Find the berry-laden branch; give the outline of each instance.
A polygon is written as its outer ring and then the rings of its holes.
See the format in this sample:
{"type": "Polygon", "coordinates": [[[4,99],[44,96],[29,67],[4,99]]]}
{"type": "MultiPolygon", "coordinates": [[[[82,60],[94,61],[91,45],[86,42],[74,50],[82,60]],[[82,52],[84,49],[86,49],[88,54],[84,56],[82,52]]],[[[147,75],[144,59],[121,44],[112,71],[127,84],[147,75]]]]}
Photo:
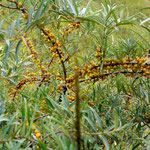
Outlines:
{"type": "MultiPolygon", "coordinates": [[[[40,81],[39,86],[38,84],[38,88],[43,84],[41,83],[46,82],[50,83],[50,79],[51,73],[48,73],[47,69],[41,64],[43,64],[38,58],[38,52],[36,52],[33,45],[30,41],[29,38],[26,37],[26,35],[25,33],[22,37],[24,43],[27,48],[32,56],[33,60],[33,61],[37,63],[38,68],[40,68],[42,73],[39,75],[41,75],[41,79],[39,80],[32,80],[35,81],[40,81]]],[[[58,39],[55,43],[53,39],[55,38],[54,34],[52,34],[50,30],[43,30],[42,28],[43,33],[42,36],[43,36],[47,39],[50,44],[51,42],[53,46],[50,47],[50,52],[52,52],[53,50],[54,54],[53,53],[52,58],[49,64],[48,63],[48,67],[49,67],[51,63],[52,63],[55,56],[59,56],[60,59],[63,67],[64,75],[64,81],[66,78],[66,70],[64,62],[62,57],[64,54],[61,50],[61,44],[59,44],[58,39]],[[55,48],[55,52],[54,50],[55,48]],[[45,34],[47,35],[44,35],[45,34]]],[[[15,89],[16,91],[14,91],[10,93],[10,96],[11,98],[13,93],[15,95],[12,97],[15,97],[18,92],[17,91],[18,90],[22,88],[22,86],[26,84],[27,82],[25,78],[25,82],[22,81],[18,83],[18,84],[15,89]]],[[[64,92],[65,93],[67,89],[66,86],[63,86],[63,88],[60,87],[59,89],[60,91],[63,90],[64,92]]],[[[64,60],[69,60],[69,55],[66,56],[68,57],[64,60]]],[[[61,96],[60,94],[59,101],[61,101],[61,96]]],[[[29,73],[30,72],[25,73],[28,75],[29,73]]],[[[34,76],[34,73],[33,74],[34,76]]]]}
{"type": "MultiPolygon", "coordinates": [[[[37,78],[37,77],[34,76],[30,78],[25,78],[20,81],[11,91],[9,94],[9,97],[13,97],[13,101],[16,95],[17,94],[18,94],[20,89],[26,84],[28,83],[31,84],[36,81],[38,81],[38,82],[42,80],[42,79],[37,78]]],[[[49,77],[47,77],[47,80],[41,82],[51,83],[49,79],[49,77]]]]}
{"type": "MultiPolygon", "coordinates": [[[[55,52],[49,64],[48,63],[48,68],[57,54],[60,59],[60,62],[62,65],[63,70],[64,74],[64,79],[66,82],[67,74],[66,68],[64,62],[65,64],[65,61],[69,61],[69,57],[68,57],[64,60],[63,55],[64,57],[64,53],[62,52],[61,51],[61,44],[59,44],[58,40],[56,41],[53,39],[55,38],[54,34],[52,34],[50,30],[45,30],[44,27],[40,27],[40,26],[38,23],[37,26],[41,30],[43,34],[42,34],[46,39],[47,37],[48,42],[51,43],[52,43],[51,50],[53,49],[54,50],[55,48],[55,52]]],[[[38,64],[39,69],[40,67],[42,71],[43,78],[39,84],[37,88],[37,91],[40,86],[41,86],[43,81],[45,80],[46,76],[45,77],[44,72],[47,73],[47,71],[46,71],[44,66],[42,66],[39,59],[37,59],[37,53],[34,49],[33,45],[32,44],[29,40],[29,39],[25,37],[26,34],[22,37],[25,44],[29,50],[32,55],[33,58],[35,62],[36,60],[38,64]]],[[[14,8],[20,11],[24,14],[26,20],[27,18],[28,20],[28,13],[27,9],[23,6],[21,5],[23,4],[16,2],[18,1],[12,0],[8,0],[8,1],[13,3],[17,6],[15,7],[14,8]]],[[[79,26],[80,22],[79,21],[75,23],[74,23],[69,26],[69,28],[72,28],[73,27],[77,29],[79,26]]],[[[65,29],[64,32],[65,30],[67,34],[70,33],[71,29],[65,29]]],[[[10,9],[12,8],[6,7],[10,9]]],[[[69,56],[68,54],[67,56],[69,56]]]]}
{"type": "MultiPolygon", "coordinates": [[[[103,54],[101,46],[98,46],[97,51],[99,52],[95,54],[95,56],[98,60],[98,65],[95,61],[90,61],[90,65],[85,64],[85,68],[82,68],[75,66],[75,72],[76,70],[79,74],[79,78],[80,78],[79,82],[94,81],[94,83],[97,79],[101,79],[103,80],[107,77],[111,75],[113,77],[120,74],[124,74],[125,76],[129,76],[133,77],[137,74],[141,76],[146,76],[144,77],[150,78],[150,72],[149,74],[150,64],[148,63],[143,63],[148,59],[147,57],[143,58],[136,57],[136,59],[129,58],[129,57],[124,60],[113,60],[115,59],[109,60],[103,60],[103,64],[100,61],[103,54]],[[101,65],[103,65],[102,71],[100,71],[101,65]],[[89,78],[84,78],[87,77],[89,78]]],[[[55,40],[55,36],[50,30],[44,29],[46,30],[41,30],[43,31],[42,36],[48,41],[50,45],[53,44],[49,48],[50,53],[52,53],[52,57],[50,63],[48,63],[48,67],[51,64],[55,57],[59,58],[61,63],[62,63],[64,75],[64,83],[67,85],[62,87],[58,85],[58,92],[62,91],[66,92],[67,88],[71,89],[73,87],[71,86],[75,84],[75,78],[76,78],[75,74],[73,74],[66,78],[66,70],[64,62],[65,62],[67,58],[67,61],[69,57],[68,53],[66,59],[62,58],[63,55],[64,57],[64,52],[62,52],[61,45],[61,43],[59,43],[58,38],[56,42],[55,40]]],[[[37,66],[42,69],[42,78],[40,82],[39,87],[40,87],[43,82],[47,82],[45,80],[47,76],[50,77],[51,73],[47,73],[46,69],[41,63],[39,59],[37,59],[37,52],[35,51],[33,46],[29,39],[23,37],[23,40],[32,55],[33,59],[33,60],[37,62],[37,66]]],[[[69,95],[68,96],[69,100],[70,98],[70,102],[73,102],[75,99],[73,95],[73,97],[69,95]]],[[[62,79],[58,73],[57,78],[57,79],[61,81],[62,79]]],[[[61,101],[61,96],[60,94],[59,101],[61,101]]],[[[68,30],[64,30],[67,31],[68,34],[68,30]]],[[[48,82],[49,82],[50,78],[49,78],[48,82]]]]}

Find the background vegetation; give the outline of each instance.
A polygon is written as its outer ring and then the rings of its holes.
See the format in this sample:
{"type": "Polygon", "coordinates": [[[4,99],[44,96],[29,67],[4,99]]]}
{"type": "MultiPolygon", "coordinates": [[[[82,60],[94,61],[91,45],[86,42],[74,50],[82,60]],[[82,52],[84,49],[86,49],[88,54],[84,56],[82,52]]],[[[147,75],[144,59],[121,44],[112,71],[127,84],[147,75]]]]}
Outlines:
{"type": "Polygon", "coordinates": [[[50,150],[53,149],[64,150],[87,149],[92,150],[96,149],[117,150],[142,150],[150,149],[150,92],[150,23],[150,1],[132,0],[109,1],[105,0],[101,1],[93,0],[86,1],[62,0],[3,0],[0,3],[0,104],[0,149],[17,150],[23,149],[27,150],[34,149],[50,150]]]}

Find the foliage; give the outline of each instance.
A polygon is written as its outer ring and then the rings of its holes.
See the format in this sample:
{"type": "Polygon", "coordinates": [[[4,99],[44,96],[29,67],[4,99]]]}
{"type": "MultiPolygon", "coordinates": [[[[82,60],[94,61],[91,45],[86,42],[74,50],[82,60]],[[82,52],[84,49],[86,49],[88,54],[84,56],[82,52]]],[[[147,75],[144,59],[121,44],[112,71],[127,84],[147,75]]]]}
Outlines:
{"type": "MultiPolygon", "coordinates": [[[[124,5],[117,5],[106,0],[101,5],[96,2],[100,10],[96,6],[92,0],[87,2],[78,0],[48,0],[32,1],[5,0],[0,3],[1,12],[3,15],[0,25],[0,37],[1,41],[0,54],[0,123],[0,149],[27,149],[40,149],[44,150],[59,149],[65,150],[86,149],[104,149],[108,150],[133,149],[149,149],[149,131],[150,113],[149,109],[150,101],[150,63],[149,52],[150,45],[149,41],[150,33],[149,19],[143,12],[130,16],[124,5]],[[123,28],[133,31],[129,34],[123,36],[123,28]]],[[[147,6],[144,10],[150,10],[147,6]]]]}

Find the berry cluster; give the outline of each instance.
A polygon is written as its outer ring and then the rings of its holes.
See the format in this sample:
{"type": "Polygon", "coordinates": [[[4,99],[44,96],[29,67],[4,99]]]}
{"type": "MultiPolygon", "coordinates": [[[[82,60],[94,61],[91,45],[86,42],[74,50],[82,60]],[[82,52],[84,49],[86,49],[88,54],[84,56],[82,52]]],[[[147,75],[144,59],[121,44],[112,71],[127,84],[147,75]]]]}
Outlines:
{"type": "MultiPolygon", "coordinates": [[[[22,88],[26,83],[31,83],[34,81],[39,81],[39,86],[38,84],[37,90],[42,84],[43,83],[51,83],[51,79],[57,77],[56,78],[58,82],[57,88],[57,92],[55,92],[55,94],[59,93],[62,91],[66,92],[67,89],[68,91],[68,97],[71,103],[75,100],[74,88],[76,75],[77,73],[79,76],[79,82],[84,82],[88,83],[97,81],[99,79],[103,80],[107,78],[106,77],[110,76],[112,77],[116,76],[120,74],[124,74],[126,76],[133,77],[137,75],[139,76],[143,76],[147,78],[150,78],[150,64],[148,63],[144,63],[146,62],[148,58],[146,57],[142,58],[136,57],[136,59],[135,59],[128,57],[127,58],[122,60],[110,59],[105,59],[105,54],[107,54],[107,51],[103,51],[103,47],[99,44],[96,49],[95,55],[94,55],[96,59],[89,62],[89,64],[85,64],[83,68],[83,66],[75,66],[73,71],[68,71],[66,67],[66,62],[70,63],[71,61],[70,55],[64,52],[63,49],[63,42],[52,32],[52,28],[48,30],[45,25],[44,27],[44,22],[38,23],[37,26],[41,31],[41,36],[48,42],[49,46],[48,50],[49,50],[50,55],[51,59],[50,62],[46,62],[46,67],[42,61],[39,58],[37,50],[36,52],[33,45],[30,40],[24,32],[23,39],[24,43],[30,52],[32,56],[34,62],[36,62],[37,67],[41,70],[39,73],[40,77],[39,77],[34,73],[30,73],[27,69],[26,75],[27,77],[19,82],[16,86],[10,93],[10,97],[15,97],[18,92],[18,90],[22,88]],[[60,73],[60,70],[58,70],[56,75],[56,72],[49,72],[49,68],[53,63],[58,62],[58,64],[61,64],[63,73],[60,73]]],[[[82,21],[78,20],[74,22],[69,24],[68,25],[68,26],[62,30],[63,35],[64,35],[68,36],[74,29],[78,29],[80,26],[81,22],[82,21]]],[[[29,15],[28,16],[28,11],[20,2],[12,1],[16,6],[15,10],[16,9],[17,9],[23,13],[25,17],[25,19],[28,19],[29,15]]],[[[54,87],[51,91],[51,94],[54,93],[54,87]]]]}

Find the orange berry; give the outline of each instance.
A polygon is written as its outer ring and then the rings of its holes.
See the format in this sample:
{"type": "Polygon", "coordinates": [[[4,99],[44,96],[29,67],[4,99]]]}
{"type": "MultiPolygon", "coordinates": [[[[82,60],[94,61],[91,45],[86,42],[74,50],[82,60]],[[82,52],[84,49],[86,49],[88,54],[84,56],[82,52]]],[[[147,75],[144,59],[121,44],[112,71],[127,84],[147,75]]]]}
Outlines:
{"type": "Polygon", "coordinates": [[[73,68],[76,70],[79,68],[76,66],[73,68]]]}
{"type": "Polygon", "coordinates": [[[89,104],[91,107],[95,107],[94,106],[92,102],[89,102],[89,104]]]}
{"type": "Polygon", "coordinates": [[[25,19],[28,19],[29,17],[29,16],[26,12],[24,15],[25,19]]]}
{"type": "Polygon", "coordinates": [[[36,128],[35,133],[39,133],[39,132],[36,128]]]}
{"type": "Polygon", "coordinates": [[[40,148],[39,144],[36,148],[37,148],[37,150],[41,149],[40,148]]]}
{"type": "Polygon", "coordinates": [[[126,120],[129,121],[133,118],[130,117],[126,120]]]}
{"type": "Polygon", "coordinates": [[[146,72],[146,68],[143,68],[143,72],[146,72]]]}
{"type": "Polygon", "coordinates": [[[18,7],[21,7],[22,5],[22,3],[20,1],[18,4],[18,7]]]}
{"type": "Polygon", "coordinates": [[[32,128],[35,128],[36,127],[33,123],[32,126],[32,128]]]}
{"type": "Polygon", "coordinates": [[[149,59],[150,58],[147,57],[143,58],[143,61],[145,61],[149,59]]]}
{"type": "Polygon", "coordinates": [[[44,98],[42,101],[42,102],[46,102],[44,98]]]}
{"type": "Polygon", "coordinates": [[[39,138],[41,137],[41,133],[36,133],[36,137],[39,138]]]}
{"type": "Polygon", "coordinates": [[[63,87],[58,88],[60,89],[61,92],[63,89],[63,87]]]}
{"type": "Polygon", "coordinates": [[[133,88],[136,90],[134,91],[138,90],[138,88],[133,88]]]}
{"type": "Polygon", "coordinates": [[[54,89],[53,88],[51,92],[54,93],[54,89]]]}
{"type": "Polygon", "coordinates": [[[29,70],[27,70],[26,73],[27,76],[29,74],[29,70]]]}
{"type": "Polygon", "coordinates": [[[26,123],[26,126],[29,126],[28,120],[26,123]]]}

